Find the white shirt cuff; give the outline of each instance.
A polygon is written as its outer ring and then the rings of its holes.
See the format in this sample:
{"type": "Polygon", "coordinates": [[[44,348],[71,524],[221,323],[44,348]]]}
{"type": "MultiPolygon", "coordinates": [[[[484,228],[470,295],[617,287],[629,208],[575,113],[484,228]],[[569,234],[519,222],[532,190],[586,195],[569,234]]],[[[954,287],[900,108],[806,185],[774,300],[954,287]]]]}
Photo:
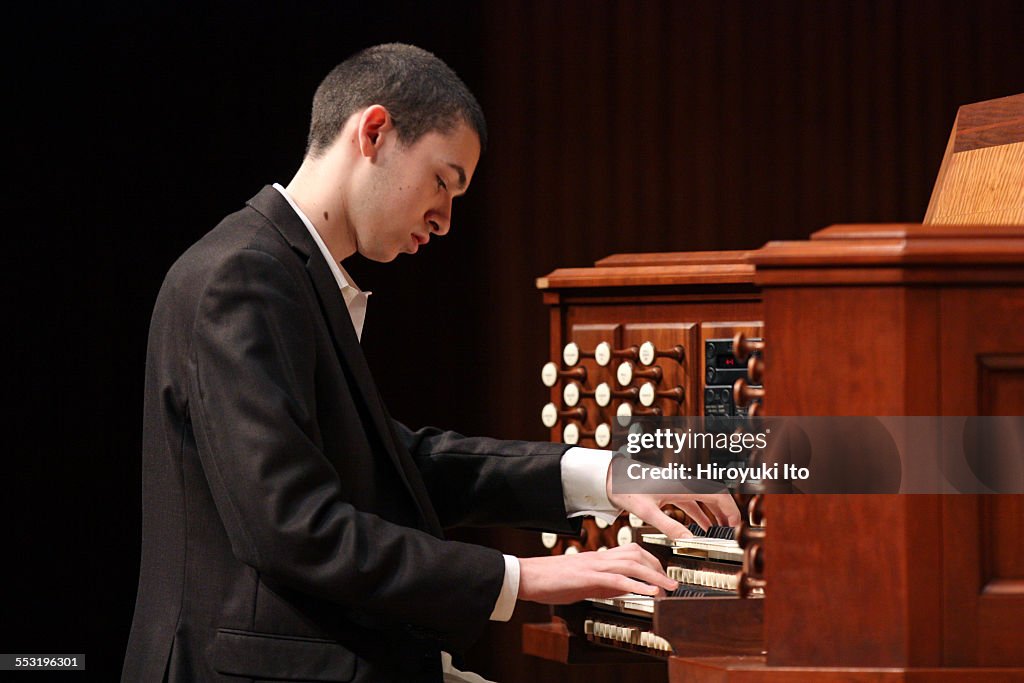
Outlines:
{"type": "Polygon", "coordinates": [[[582,515],[591,515],[611,524],[621,512],[613,507],[607,496],[607,477],[609,466],[614,455],[614,451],[574,447],[565,452],[561,460],[561,475],[565,507],[570,518],[582,515]]]}
{"type": "Polygon", "coordinates": [[[502,587],[489,620],[506,622],[511,618],[517,601],[520,581],[520,565],[517,557],[509,555],[504,555],[505,567],[505,573],[502,587]]]}

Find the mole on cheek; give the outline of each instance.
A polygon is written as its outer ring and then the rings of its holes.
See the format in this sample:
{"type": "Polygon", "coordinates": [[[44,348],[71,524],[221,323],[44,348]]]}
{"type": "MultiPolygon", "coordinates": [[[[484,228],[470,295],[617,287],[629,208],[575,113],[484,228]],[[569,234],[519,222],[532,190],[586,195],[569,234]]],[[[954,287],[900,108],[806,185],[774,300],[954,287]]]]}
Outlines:
{"type": "Polygon", "coordinates": [[[326,212],[325,210],[323,214],[324,220],[328,220],[329,219],[327,210],[326,212]]]}

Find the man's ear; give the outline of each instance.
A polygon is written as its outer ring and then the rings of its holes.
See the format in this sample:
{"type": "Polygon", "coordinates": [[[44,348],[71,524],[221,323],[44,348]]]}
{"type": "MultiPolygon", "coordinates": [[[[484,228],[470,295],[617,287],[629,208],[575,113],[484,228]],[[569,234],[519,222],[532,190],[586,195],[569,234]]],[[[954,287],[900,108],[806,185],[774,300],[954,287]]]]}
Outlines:
{"type": "Polygon", "coordinates": [[[392,119],[387,109],[381,105],[372,105],[363,111],[358,122],[357,133],[360,151],[363,156],[374,159],[383,143],[386,134],[393,129],[392,119]]]}

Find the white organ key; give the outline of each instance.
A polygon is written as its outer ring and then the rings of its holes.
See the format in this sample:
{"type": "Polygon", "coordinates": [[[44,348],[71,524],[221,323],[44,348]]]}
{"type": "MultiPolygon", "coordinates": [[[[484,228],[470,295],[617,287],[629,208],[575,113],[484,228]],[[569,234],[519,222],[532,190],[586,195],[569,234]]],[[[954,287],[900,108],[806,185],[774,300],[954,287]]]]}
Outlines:
{"type": "Polygon", "coordinates": [[[627,418],[632,416],[633,412],[632,407],[629,403],[624,402],[619,405],[616,411],[617,417],[627,418]]]}
{"type": "Polygon", "coordinates": [[[566,547],[565,551],[564,552],[565,555],[577,554],[579,553],[579,549],[575,546],[569,545],[571,546],[566,547]]]}
{"type": "Polygon", "coordinates": [[[612,350],[610,345],[606,342],[601,342],[595,347],[594,357],[597,364],[603,367],[609,365],[612,355],[612,350]]]}
{"type": "Polygon", "coordinates": [[[638,528],[644,526],[644,521],[640,517],[633,513],[629,513],[629,522],[630,526],[634,528],[638,528]]]}
{"type": "Polygon", "coordinates": [[[609,427],[605,422],[596,427],[594,436],[596,444],[601,448],[607,447],[610,442],[611,435],[611,431],[609,427]]]}
{"type": "Polygon", "coordinates": [[[596,525],[600,530],[608,527],[608,523],[599,517],[595,517],[594,520],[596,525]]]}
{"type": "Polygon", "coordinates": [[[608,384],[602,381],[595,389],[594,395],[596,403],[601,407],[606,407],[610,404],[611,396],[611,390],[608,384]]]}
{"type": "Polygon", "coordinates": [[[622,526],[617,533],[617,542],[619,546],[624,546],[632,543],[634,538],[632,528],[628,526],[622,526]]]}
{"type": "Polygon", "coordinates": [[[557,543],[557,536],[555,533],[545,532],[541,534],[541,540],[542,544],[545,548],[550,549],[554,548],[557,543]]]}

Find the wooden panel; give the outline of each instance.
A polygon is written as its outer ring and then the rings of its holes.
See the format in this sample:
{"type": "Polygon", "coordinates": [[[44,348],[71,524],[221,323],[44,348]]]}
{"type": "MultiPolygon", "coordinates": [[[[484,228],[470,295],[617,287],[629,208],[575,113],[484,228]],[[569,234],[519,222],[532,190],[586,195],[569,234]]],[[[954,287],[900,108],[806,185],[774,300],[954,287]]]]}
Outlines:
{"type": "MultiPolygon", "coordinates": [[[[873,226],[851,225],[833,226],[816,234],[816,239],[808,241],[771,242],[750,254],[750,261],[757,266],[755,284],[793,284],[856,283],[866,281],[863,274],[878,271],[886,272],[886,265],[891,268],[886,281],[912,281],[911,269],[922,270],[921,266],[932,266],[935,281],[952,283],[963,277],[968,268],[950,269],[951,265],[978,266],[1021,265],[1024,261],[1024,225],[1004,226],[976,225],[973,236],[968,229],[957,226],[915,226],[895,224],[873,226]],[[830,277],[826,271],[830,269],[835,272],[830,277]]],[[[985,277],[987,282],[1001,282],[998,270],[986,269],[974,277],[985,277]]],[[[1020,281],[1019,275],[1007,281],[1020,281]]]]}
{"type": "MultiPolygon", "coordinates": [[[[1024,548],[1024,496],[961,496],[944,502],[944,522],[949,537],[959,539],[956,553],[947,553],[945,568],[946,630],[945,640],[948,664],[970,663],[996,665],[1018,664],[1023,660],[1019,647],[1020,634],[1024,632],[1024,548]]],[[[941,319],[942,415],[1024,415],[1024,391],[1022,385],[1024,350],[1024,289],[1009,287],[984,290],[961,288],[942,292],[941,319]]]]}
{"type": "Polygon", "coordinates": [[[735,655],[761,655],[764,650],[764,601],[760,599],[716,598],[682,598],[659,601],[654,622],[654,633],[667,634],[675,655],[713,656],[730,654],[735,655]]]}
{"type": "Polygon", "coordinates": [[[767,588],[766,592],[765,629],[769,664],[775,666],[904,666],[939,665],[939,574],[927,570],[940,564],[941,536],[934,522],[939,513],[938,500],[931,496],[852,495],[838,496],[793,495],[773,497],[765,504],[770,527],[765,546],[767,588]]]}
{"type": "Polygon", "coordinates": [[[1021,541],[1024,537],[1024,496],[986,496],[981,499],[982,511],[981,518],[989,520],[990,524],[980,530],[983,534],[983,545],[988,548],[985,574],[988,578],[983,591],[993,594],[1024,594],[1024,545],[1021,541]]]}
{"type": "Polygon", "coordinates": [[[942,521],[949,549],[943,555],[944,664],[952,666],[978,665],[985,666],[1005,666],[1020,665],[1024,657],[1019,646],[1024,627],[1024,566],[1020,539],[1024,537],[1024,505],[1022,496],[947,496],[943,498],[942,521]],[[996,550],[998,544],[1008,546],[996,550]]]}
{"type": "Polygon", "coordinates": [[[601,267],[624,266],[660,266],[697,264],[701,265],[722,264],[728,264],[747,265],[746,259],[749,251],[731,251],[675,252],[640,253],[616,254],[595,261],[595,266],[601,267]]]}
{"type": "Polygon", "coordinates": [[[942,415],[1024,415],[1024,392],[1013,391],[1020,384],[1021,360],[1024,350],[1024,287],[1003,287],[986,290],[960,288],[944,291],[941,296],[941,337],[940,364],[942,368],[942,415]]]}
{"type": "MultiPolygon", "coordinates": [[[[964,238],[975,241],[995,240],[1022,236],[1024,232],[1024,226],[1016,225],[986,225],[981,228],[961,225],[940,225],[909,223],[881,223],[877,224],[837,224],[815,231],[811,236],[811,241],[824,240],[874,240],[878,239],[917,240],[951,239],[964,238]]],[[[949,249],[947,241],[947,256],[956,256],[949,249]]]]}
{"type": "Polygon", "coordinates": [[[878,287],[840,288],[818,288],[773,290],[765,301],[767,353],[771,357],[765,368],[766,406],[772,415],[904,415],[905,339],[906,300],[904,292],[898,288],[878,287]],[[884,343],[863,344],[867,337],[884,334],[884,343]]]}
{"type": "Polygon", "coordinates": [[[978,415],[1017,415],[1024,414],[1020,408],[1024,395],[1024,354],[990,354],[977,357],[979,382],[978,387],[978,415]]]}
{"type": "Polygon", "coordinates": [[[961,106],[958,113],[956,125],[954,130],[956,142],[954,152],[960,152],[1024,141],[1024,93],[961,106]]]}
{"type": "Polygon", "coordinates": [[[928,223],[961,224],[1024,224],[1024,141],[1000,146],[975,149],[955,154],[948,162],[949,166],[942,175],[924,221],[928,223]]]}
{"type": "Polygon", "coordinates": [[[669,266],[661,265],[623,266],[612,266],[597,268],[563,268],[537,279],[537,287],[542,288],[593,287],[616,287],[633,286],[638,287],[684,285],[709,285],[750,281],[754,271],[753,267],[748,264],[723,263],[719,264],[669,266]]]}

